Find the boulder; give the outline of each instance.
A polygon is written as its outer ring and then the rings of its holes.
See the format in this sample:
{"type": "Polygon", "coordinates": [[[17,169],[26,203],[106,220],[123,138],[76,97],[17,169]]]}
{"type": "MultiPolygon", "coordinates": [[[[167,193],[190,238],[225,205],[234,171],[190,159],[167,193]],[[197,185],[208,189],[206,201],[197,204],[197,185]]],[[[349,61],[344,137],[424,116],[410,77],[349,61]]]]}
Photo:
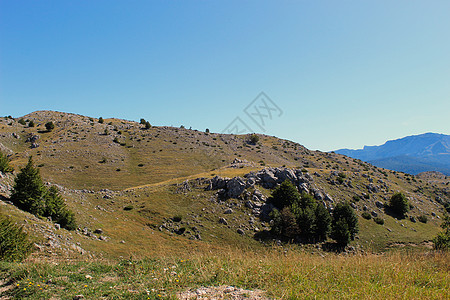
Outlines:
{"type": "Polygon", "coordinates": [[[263,187],[270,189],[275,187],[277,183],[277,179],[274,174],[273,171],[273,169],[265,169],[257,173],[257,177],[258,177],[263,187]]]}
{"type": "Polygon", "coordinates": [[[309,194],[309,189],[307,183],[303,182],[305,183],[301,183],[298,185],[298,189],[300,193],[304,192],[308,194],[309,194]]]}
{"type": "Polygon", "coordinates": [[[222,217],[220,217],[218,222],[221,224],[228,225],[228,223],[226,219],[222,217]]]}
{"type": "Polygon", "coordinates": [[[228,178],[223,178],[219,176],[215,176],[215,177],[211,179],[209,184],[207,188],[207,190],[213,190],[222,189],[226,187],[229,180],[228,178]]]}
{"type": "Polygon", "coordinates": [[[381,209],[384,208],[384,204],[380,201],[376,201],[375,204],[377,207],[381,209]]]}
{"type": "Polygon", "coordinates": [[[292,182],[296,182],[297,181],[297,177],[292,169],[286,169],[288,168],[281,169],[277,168],[275,171],[275,174],[274,174],[277,179],[277,183],[281,183],[285,181],[286,180],[288,180],[292,182]]]}
{"type": "Polygon", "coordinates": [[[235,177],[227,182],[227,196],[231,198],[235,198],[242,194],[246,187],[246,183],[244,181],[241,177],[235,177]]]}
{"type": "Polygon", "coordinates": [[[260,209],[260,217],[262,220],[269,221],[270,219],[269,215],[275,207],[270,203],[265,203],[260,209]]]}
{"type": "Polygon", "coordinates": [[[312,191],[313,194],[315,199],[318,200],[319,200],[319,201],[324,199],[324,197],[321,191],[317,189],[313,188],[312,191]]]}
{"type": "Polygon", "coordinates": [[[224,213],[225,214],[232,214],[233,212],[234,211],[230,208],[229,208],[225,210],[224,213]]]}
{"type": "Polygon", "coordinates": [[[334,201],[332,197],[328,194],[325,194],[324,200],[328,202],[334,203],[334,201]]]}

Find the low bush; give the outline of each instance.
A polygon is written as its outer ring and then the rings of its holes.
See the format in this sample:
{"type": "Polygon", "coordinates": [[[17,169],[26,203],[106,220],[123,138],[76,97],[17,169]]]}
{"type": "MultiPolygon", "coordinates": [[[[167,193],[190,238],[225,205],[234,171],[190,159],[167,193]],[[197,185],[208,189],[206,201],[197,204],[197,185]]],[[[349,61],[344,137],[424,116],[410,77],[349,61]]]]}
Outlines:
{"type": "Polygon", "coordinates": [[[421,215],[416,218],[420,221],[418,222],[427,223],[428,219],[426,215],[421,215]]]}
{"type": "Polygon", "coordinates": [[[363,212],[362,215],[363,218],[369,220],[373,217],[372,216],[369,212],[363,212]]]}
{"type": "Polygon", "coordinates": [[[375,223],[380,225],[384,225],[384,219],[380,218],[381,217],[377,217],[373,219],[375,223]]]}
{"type": "Polygon", "coordinates": [[[181,215],[177,215],[175,216],[171,219],[175,222],[180,222],[182,220],[182,216],[181,215]]]}
{"type": "Polygon", "coordinates": [[[11,261],[21,261],[27,257],[32,251],[33,244],[29,241],[28,235],[24,232],[22,227],[19,226],[14,223],[6,216],[0,215],[0,260],[11,261]]]}
{"type": "Polygon", "coordinates": [[[125,211],[129,211],[135,208],[134,207],[133,205],[128,205],[123,208],[125,211]]]}

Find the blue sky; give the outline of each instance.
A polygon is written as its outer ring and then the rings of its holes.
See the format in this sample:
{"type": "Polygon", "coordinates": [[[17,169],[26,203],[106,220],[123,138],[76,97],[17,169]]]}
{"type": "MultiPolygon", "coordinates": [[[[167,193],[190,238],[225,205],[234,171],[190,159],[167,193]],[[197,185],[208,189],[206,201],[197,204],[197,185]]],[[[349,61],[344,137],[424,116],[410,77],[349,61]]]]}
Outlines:
{"type": "Polygon", "coordinates": [[[309,148],[327,151],[344,147],[351,148],[380,144],[389,139],[427,132],[450,133],[450,1],[143,1],[39,1],[1,0],[0,5],[0,115],[21,116],[33,111],[47,109],[81,114],[96,117],[115,117],[133,120],[146,119],[155,125],[169,125],[221,132],[238,116],[251,130],[299,142],[309,148]],[[263,91],[283,112],[265,120],[264,131],[246,115],[244,109],[263,91]]]}

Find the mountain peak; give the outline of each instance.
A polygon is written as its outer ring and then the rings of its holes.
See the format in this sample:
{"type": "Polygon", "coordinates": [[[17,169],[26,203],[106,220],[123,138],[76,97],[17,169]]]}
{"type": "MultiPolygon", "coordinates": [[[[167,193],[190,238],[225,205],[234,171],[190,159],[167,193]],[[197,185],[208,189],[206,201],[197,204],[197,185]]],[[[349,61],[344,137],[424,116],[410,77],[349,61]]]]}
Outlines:
{"type": "Polygon", "coordinates": [[[429,132],[421,134],[408,136],[394,140],[390,140],[379,146],[364,146],[363,149],[354,150],[350,149],[345,149],[335,150],[336,153],[345,155],[365,161],[369,162],[379,167],[415,174],[427,171],[439,171],[448,175],[450,174],[450,135],[429,132]]]}

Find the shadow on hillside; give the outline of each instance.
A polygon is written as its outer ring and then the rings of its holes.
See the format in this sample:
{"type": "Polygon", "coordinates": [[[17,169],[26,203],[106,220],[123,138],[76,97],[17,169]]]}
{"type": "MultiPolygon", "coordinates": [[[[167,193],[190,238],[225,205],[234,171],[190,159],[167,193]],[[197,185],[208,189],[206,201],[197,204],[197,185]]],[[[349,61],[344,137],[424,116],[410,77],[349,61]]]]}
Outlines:
{"type": "Polygon", "coordinates": [[[328,252],[338,253],[345,252],[345,246],[340,245],[335,242],[326,242],[324,243],[323,243],[321,248],[322,248],[323,251],[328,252]]]}
{"type": "Polygon", "coordinates": [[[302,239],[298,237],[294,238],[283,237],[275,235],[270,231],[266,230],[262,231],[260,231],[254,234],[254,239],[260,242],[272,242],[278,244],[282,243],[286,243],[302,245],[311,245],[320,244],[320,241],[314,241],[310,240],[302,239]]]}
{"type": "Polygon", "coordinates": [[[390,216],[396,219],[401,220],[406,218],[406,215],[402,215],[395,212],[388,206],[385,206],[384,209],[385,214],[390,216]]]}
{"type": "Polygon", "coordinates": [[[262,241],[267,242],[267,241],[276,239],[276,238],[271,232],[267,230],[262,230],[264,231],[260,231],[254,234],[254,239],[258,241],[262,241]]]}

